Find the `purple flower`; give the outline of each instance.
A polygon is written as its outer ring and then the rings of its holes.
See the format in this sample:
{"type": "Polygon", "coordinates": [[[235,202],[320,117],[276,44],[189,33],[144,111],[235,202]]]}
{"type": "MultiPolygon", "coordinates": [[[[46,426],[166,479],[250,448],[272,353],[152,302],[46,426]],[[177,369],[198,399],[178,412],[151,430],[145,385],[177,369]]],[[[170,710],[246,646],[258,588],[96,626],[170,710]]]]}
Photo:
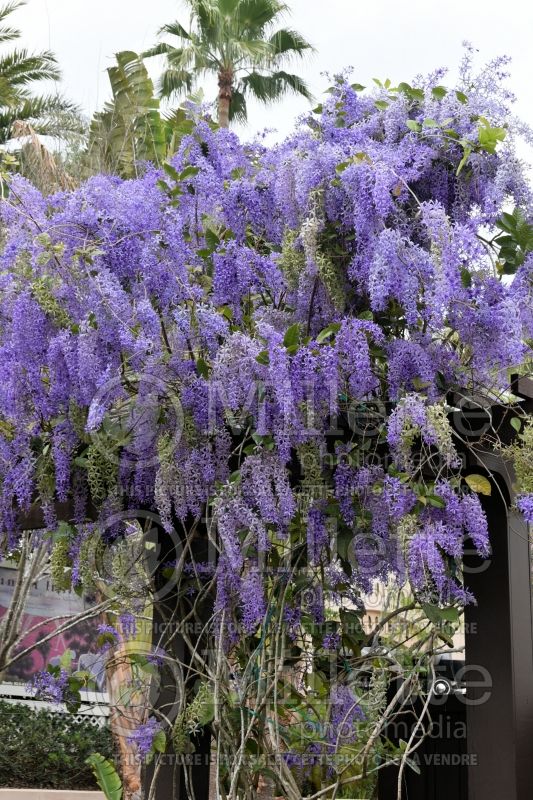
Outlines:
{"type": "Polygon", "coordinates": [[[301,608],[297,606],[293,606],[290,604],[286,604],[283,611],[283,620],[287,627],[288,637],[293,641],[297,638],[298,632],[301,622],[301,608]]]}
{"type": "Polygon", "coordinates": [[[315,565],[319,563],[324,549],[329,544],[330,536],[327,526],[326,517],[323,509],[319,506],[315,505],[308,511],[307,532],[307,544],[309,561],[311,565],[315,565]]]}
{"type": "MultiPolygon", "coordinates": [[[[206,519],[219,549],[216,565],[187,565],[174,577],[189,598],[214,579],[215,613],[227,652],[266,621],[277,588],[288,589],[282,632],[294,640],[302,627],[323,623],[328,602],[357,604],[376,579],[409,578],[417,598],[469,598],[455,577],[467,536],[482,555],[489,552],[488,524],[477,496],[459,492],[461,472],[445,400],[455,394],[499,396],[511,371],[531,355],[532,318],[531,256],[526,256],[513,281],[494,273],[493,258],[478,234],[498,228],[503,210],[514,204],[518,229],[531,213],[533,195],[513,145],[517,126],[503,82],[506,63],[497,60],[476,78],[466,62],[459,78],[469,97],[433,90],[443,78],[440,72],[414,84],[418,92],[356,91],[346,73],[337,77],[320,113],[307,118],[288,139],[269,148],[264,142],[243,143],[229,131],[213,131],[200,112],[170,162],[178,174],[191,165],[176,205],[161,190],[162,170],[149,164],[135,180],[98,175],[73,190],[44,196],[19,175],[11,179],[17,202],[0,205],[3,241],[0,263],[0,522],[9,549],[17,547],[22,514],[37,501],[50,531],[57,527],[57,503],[69,504],[77,529],[69,543],[73,585],[79,587],[87,570],[82,562],[100,531],[107,546],[126,536],[121,512],[141,508],[158,515],[166,532],[201,530],[206,519]],[[291,548],[310,573],[306,582],[283,583],[284,557],[291,548]],[[509,131],[505,142],[487,150],[479,140],[479,119],[509,131]],[[329,564],[330,538],[338,524],[338,561],[329,564]],[[460,141],[477,142],[464,163],[460,141]],[[309,470],[299,455],[310,452],[309,470]]],[[[119,631],[106,625],[98,632],[104,650],[119,643],[119,631]]],[[[119,629],[124,640],[135,636],[135,618],[122,614],[119,629]]],[[[528,521],[533,517],[530,494],[516,501],[528,521]]]]}
{"type": "Polygon", "coordinates": [[[57,676],[48,671],[39,671],[28,685],[28,690],[38,699],[56,704],[60,704],[65,700],[65,696],[68,692],[68,674],[65,669],[61,668],[57,676]]]}
{"type": "Polygon", "coordinates": [[[240,593],[240,599],[242,610],[242,617],[243,627],[246,634],[252,634],[263,620],[266,609],[265,597],[262,577],[257,567],[252,567],[245,575],[241,582],[240,593]]]}
{"type": "Polygon", "coordinates": [[[155,647],[154,650],[147,654],[147,661],[152,664],[158,667],[162,667],[167,657],[166,653],[164,649],[160,647],[155,647]]]}
{"type": "Polygon", "coordinates": [[[154,717],[150,717],[147,722],[141,725],[128,736],[128,741],[136,745],[140,758],[145,759],[152,749],[153,741],[158,732],[162,730],[162,724],[154,717]]]}
{"type": "Polygon", "coordinates": [[[533,524],[533,493],[521,495],[517,499],[516,504],[519,510],[523,515],[525,519],[529,524],[533,524]]]}
{"type": "Polygon", "coordinates": [[[365,719],[365,715],[351,688],[345,685],[339,684],[332,687],[330,694],[330,718],[328,736],[328,740],[336,749],[344,744],[353,743],[357,738],[358,723],[365,719]]]}
{"type": "Polygon", "coordinates": [[[339,648],[341,639],[339,634],[334,632],[335,633],[327,633],[323,638],[322,647],[327,650],[336,650],[339,648]]]}
{"type": "Polygon", "coordinates": [[[125,640],[134,639],[137,633],[137,621],[135,616],[131,612],[127,612],[119,615],[119,620],[122,633],[125,640]]]}
{"type": "Polygon", "coordinates": [[[490,551],[490,544],[487,518],[477,494],[470,493],[465,495],[461,501],[461,510],[463,517],[463,524],[466,531],[470,537],[480,555],[487,556],[490,551]]]}
{"type": "Polygon", "coordinates": [[[98,637],[97,642],[98,640],[99,649],[104,653],[108,651],[120,641],[120,635],[116,628],[108,624],[101,624],[97,626],[98,637]]]}

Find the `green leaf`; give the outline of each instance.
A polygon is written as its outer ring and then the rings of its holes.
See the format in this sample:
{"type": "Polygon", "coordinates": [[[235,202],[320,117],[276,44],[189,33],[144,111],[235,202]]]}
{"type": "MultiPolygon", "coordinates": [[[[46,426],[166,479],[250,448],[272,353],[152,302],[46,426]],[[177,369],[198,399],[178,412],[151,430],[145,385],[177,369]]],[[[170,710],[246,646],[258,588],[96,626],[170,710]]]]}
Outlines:
{"type": "Polygon", "coordinates": [[[421,127],[420,123],[415,120],[409,119],[406,122],[407,127],[411,130],[415,132],[419,132],[421,131],[421,127]]]}
{"type": "Polygon", "coordinates": [[[177,182],[179,181],[179,174],[175,168],[170,164],[168,163],[164,163],[163,166],[164,171],[174,180],[177,182]]]}
{"type": "Polygon", "coordinates": [[[463,147],[463,156],[458,166],[456,173],[457,177],[460,174],[463,168],[467,164],[468,159],[472,152],[472,145],[465,140],[460,140],[463,147]]]}
{"type": "Polygon", "coordinates": [[[445,87],[441,86],[437,86],[432,89],[432,96],[436,99],[440,101],[441,100],[446,96],[448,90],[445,87]]]}
{"type": "Polygon", "coordinates": [[[354,161],[346,161],[340,163],[336,165],[336,173],[338,174],[342,174],[347,167],[351,165],[354,161]]]}
{"type": "Polygon", "coordinates": [[[196,166],[189,165],[182,170],[179,174],[179,180],[182,181],[190,177],[192,177],[198,174],[200,170],[200,168],[196,166]]]}
{"type": "Polygon", "coordinates": [[[398,86],[398,91],[400,91],[406,94],[410,94],[412,92],[412,88],[411,85],[406,82],[401,82],[398,86]]]}
{"type": "Polygon", "coordinates": [[[317,343],[322,343],[331,337],[339,331],[340,327],[340,323],[333,323],[328,326],[320,331],[316,338],[317,343]]]}
{"type": "Polygon", "coordinates": [[[326,684],[323,677],[320,673],[316,672],[311,672],[306,675],[306,682],[309,688],[318,693],[319,695],[324,693],[325,688],[326,684]]]}
{"type": "Polygon", "coordinates": [[[349,636],[355,637],[357,641],[363,641],[365,637],[365,632],[362,625],[361,618],[361,614],[354,611],[350,611],[343,609],[339,609],[339,615],[342,626],[343,633],[349,636]]]}
{"type": "Polygon", "coordinates": [[[445,508],[446,504],[445,500],[441,497],[437,495],[427,495],[426,498],[429,504],[437,508],[445,508]]]}
{"type": "Polygon", "coordinates": [[[357,92],[363,91],[366,87],[358,83],[354,83],[350,85],[352,89],[357,92]]]}
{"type": "Polygon", "coordinates": [[[522,422],[519,417],[515,417],[511,419],[510,423],[513,428],[518,432],[520,432],[522,427],[522,422]]]}
{"type": "Polygon", "coordinates": [[[424,94],[423,90],[418,88],[414,88],[409,84],[405,82],[401,82],[398,86],[397,90],[403,93],[412,101],[422,102],[424,99],[424,94]]]}
{"type": "Polygon", "coordinates": [[[196,362],[197,369],[200,376],[205,377],[209,377],[209,366],[206,361],[202,358],[198,358],[196,362]]]}
{"type": "Polygon", "coordinates": [[[208,725],[214,720],[215,714],[215,706],[214,695],[211,695],[211,697],[203,701],[202,706],[201,712],[198,717],[198,721],[199,725],[204,726],[208,725]]]}
{"type": "Polygon", "coordinates": [[[441,615],[442,619],[446,621],[451,623],[455,623],[459,621],[460,614],[458,609],[452,606],[447,608],[441,609],[441,615]]]}
{"type": "Polygon", "coordinates": [[[104,794],[107,800],[122,800],[123,791],[122,782],[113,765],[110,761],[106,759],[99,753],[93,753],[86,759],[85,763],[92,768],[94,774],[98,785],[104,794]]]}
{"type": "Polygon", "coordinates": [[[489,480],[485,477],[479,474],[472,474],[465,477],[465,480],[471,490],[477,493],[489,496],[491,495],[492,488],[489,480]]]}
{"type": "Polygon", "coordinates": [[[389,102],[382,100],[376,100],[374,104],[378,110],[382,110],[382,111],[386,110],[389,106],[389,102]]]}
{"type": "Polygon", "coordinates": [[[440,608],[431,604],[426,603],[422,603],[421,606],[428,620],[432,623],[437,626],[441,624],[442,620],[440,612],[440,608]]]}
{"type": "Polygon", "coordinates": [[[495,153],[497,144],[505,139],[507,132],[505,128],[499,127],[491,127],[485,120],[484,123],[478,127],[478,137],[480,146],[485,150],[491,154],[495,153]]]}
{"type": "Polygon", "coordinates": [[[353,541],[353,533],[350,531],[343,530],[338,534],[337,541],[337,550],[339,555],[343,560],[347,561],[349,556],[349,548],[353,541]]]}
{"type": "Polygon", "coordinates": [[[439,606],[427,603],[422,603],[421,606],[426,616],[431,623],[437,627],[441,627],[443,623],[454,623],[458,621],[459,617],[459,612],[457,608],[453,607],[440,608],[439,606]]]}
{"type": "Polygon", "coordinates": [[[464,93],[460,91],[456,91],[455,93],[457,98],[462,104],[466,104],[468,102],[468,98],[464,93]]]}
{"type": "Polygon", "coordinates": [[[503,212],[501,218],[497,221],[496,226],[503,230],[513,233],[516,229],[517,223],[517,218],[514,214],[510,214],[506,212],[503,212]]]}
{"type": "Polygon", "coordinates": [[[472,284],[472,276],[469,270],[465,267],[461,269],[461,280],[462,284],[465,288],[469,288],[472,284]]]}
{"type": "Polygon", "coordinates": [[[61,656],[59,662],[60,666],[69,672],[72,668],[72,663],[75,653],[70,649],[66,649],[61,656]]]}
{"type": "Polygon", "coordinates": [[[439,123],[435,120],[430,118],[425,118],[423,121],[423,126],[433,128],[438,127],[439,123]]]}
{"type": "Polygon", "coordinates": [[[221,240],[218,234],[211,228],[207,228],[205,232],[205,236],[206,242],[209,248],[213,251],[221,244],[221,240]]]}
{"type": "Polygon", "coordinates": [[[164,753],[166,749],[166,735],[164,731],[160,729],[154,737],[152,744],[152,748],[154,752],[164,753]]]}
{"type": "Polygon", "coordinates": [[[268,350],[264,350],[260,352],[256,358],[256,361],[261,364],[267,366],[270,364],[270,360],[268,350]]]}
{"type": "Polygon", "coordinates": [[[222,316],[223,316],[230,321],[234,320],[233,319],[233,310],[231,307],[227,306],[222,306],[219,310],[222,316]]]}
{"type": "Polygon", "coordinates": [[[288,348],[298,344],[300,337],[300,323],[295,323],[287,329],[284,338],[283,343],[286,348],[288,348]]]}

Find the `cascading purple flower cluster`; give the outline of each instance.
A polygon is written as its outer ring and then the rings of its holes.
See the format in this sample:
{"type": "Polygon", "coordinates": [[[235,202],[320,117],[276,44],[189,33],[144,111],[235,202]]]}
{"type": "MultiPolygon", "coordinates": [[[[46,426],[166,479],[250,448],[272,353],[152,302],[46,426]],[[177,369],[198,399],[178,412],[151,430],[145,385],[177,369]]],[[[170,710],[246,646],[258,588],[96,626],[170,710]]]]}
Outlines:
{"type": "Polygon", "coordinates": [[[460,488],[460,461],[445,407],[450,390],[500,393],[508,370],[526,357],[531,336],[531,259],[524,259],[515,280],[501,280],[480,233],[494,227],[510,200],[527,218],[533,199],[513,156],[512,124],[505,89],[487,88],[487,72],[464,93],[435,85],[436,76],[417,85],[364,93],[339,77],[322,109],[277,146],[244,145],[229,131],[215,131],[202,119],[171,160],[177,176],[190,166],[172,204],[160,184],[169,178],[151,166],[136,181],[96,176],[76,190],[43,197],[20,176],[12,181],[10,199],[1,206],[6,241],[0,259],[0,521],[11,548],[32,501],[39,500],[52,528],[56,503],[74,501],[73,521],[79,524],[98,513],[105,529],[108,509],[150,509],[159,514],[166,529],[207,520],[218,527],[217,614],[237,617],[247,635],[254,632],[266,614],[271,576],[261,574],[264,562],[286,572],[284,620],[293,638],[302,620],[323,621],[327,599],[353,599],[377,578],[408,576],[417,594],[437,601],[468,596],[449,574],[449,558],[461,558],[463,538],[468,534],[481,552],[488,552],[487,525],[478,498],[460,488]],[[332,542],[348,542],[335,569],[321,569],[332,561],[332,542]],[[302,561],[310,570],[308,587],[290,579],[302,561]]]}
{"type": "Polygon", "coordinates": [[[57,676],[48,671],[40,671],[33,677],[32,681],[28,686],[28,690],[37,698],[41,700],[50,702],[57,705],[62,704],[68,691],[68,672],[62,668],[57,676]]]}
{"type": "Polygon", "coordinates": [[[517,506],[519,510],[524,516],[524,517],[529,524],[533,524],[533,494],[526,494],[519,497],[517,501],[517,506]]]}
{"type": "Polygon", "coordinates": [[[136,745],[139,757],[143,760],[147,757],[151,750],[153,745],[154,739],[158,732],[162,730],[162,724],[154,717],[150,717],[147,722],[141,725],[129,735],[128,740],[132,743],[136,745]]]}

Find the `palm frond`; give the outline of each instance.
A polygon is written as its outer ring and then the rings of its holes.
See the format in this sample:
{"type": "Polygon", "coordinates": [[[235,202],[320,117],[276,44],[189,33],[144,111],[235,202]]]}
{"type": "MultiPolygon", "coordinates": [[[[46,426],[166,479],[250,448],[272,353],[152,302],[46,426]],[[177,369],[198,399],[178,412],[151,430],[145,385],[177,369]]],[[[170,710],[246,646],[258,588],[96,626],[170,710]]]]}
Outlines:
{"type": "Polygon", "coordinates": [[[268,103],[279,99],[289,92],[297,93],[310,100],[312,99],[312,94],[304,81],[299,76],[282,71],[278,71],[268,75],[264,75],[257,72],[253,72],[241,79],[242,89],[245,94],[249,93],[262,102],[268,103]]]}
{"type": "Polygon", "coordinates": [[[247,105],[245,95],[239,89],[235,89],[232,94],[230,106],[230,112],[229,116],[231,121],[246,123],[247,119],[247,105]]]}
{"type": "Polygon", "coordinates": [[[168,125],[160,113],[159,101],[154,95],[153,83],[141,58],[131,50],[116,54],[116,64],[108,70],[114,100],[105,105],[103,110],[94,115],[90,128],[87,152],[85,159],[87,170],[94,171],[115,172],[127,178],[136,175],[139,161],[151,161],[160,164],[167,155],[168,125]]]}
{"type": "Polygon", "coordinates": [[[190,39],[190,34],[178,21],[174,21],[176,22],[166,24],[161,27],[158,31],[158,35],[168,34],[175,36],[179,38],[190,39]]]}
{"type": "Polygon", "coordinates": [[[263,33],[266,27],[275,21],[276,18],[289,10],[287,4],[276,0],[240,0],[237,11],[235,23],[240,30],[259,34],[263,33]]]}
{"type": "Polygon", "coordinates": [[[20,50],[14,50],[0,58],[0,75],[9,80],[12,85],[19,86],[42,80],[59,80],[60,72],[54,55],[48,51],[31,55],[25,48],[20,50]]]}
{"type": "Polygon", "coordinates": [[[215,2],[210,2],[210,0],[192,0],[191,4],[192,16],[197,22],[202,39],[207,42],[212,42],[216,41],[218,32],[221,26],[221,16],[215,2]]]}
{"type": "Polygon", "coordinates": [[[20,103],[20,95],[7,79],[0,74],[0,106],[6,107],[6,106],[10,107],[20,103]]]}
{"type": "MultiPolygon", "coordinates": [[[[54,54],[46,50],[41,52],[33,53],[24,48],[16,48],[0,56],[0,139],[5,140],[9,133],[14,121],[32,121],[32,129],[40,131],[46,129],[50,121],[50,114],[62,111],[75,113],[77,108],[58,95],[50,96],[33,96],[32,85],[39,82],[48,80],[57,81],[60,77],[60,71],[54,54]]],[[[25,4],[25,0],[10,0],[0,5],[0,44],[20,39],[21,34],[18,29],[5,24],[6,18],[25,4]]]]}
{"type": "Polygon", "coordinates": [[[162,55],[167,55],[174,49],[173,46],[165,42],[161,42],[142,52],[141,51],[140,57],[144,59],[162,55]]]}
{"type": "Polygon", "coordinates": [[[294,56],[303,57],[308,51],[314,51],[314,47],[310,43],[305,40],[303,36],[296,31],[289,29],[283,28],[271,35],[269,42],[272,48],[273,58],[284,56],[290,57],[294,56]]]}
{"type": "Polygon", "coordinates": [[[51,113],[62,112],[74,112],[78,111],[78,107],[60,95],[44,95],[36,96],[32,95],[25,98],[20,105],[8,110],[11,117],[23,120],[32,119],[37,120],[38,118],[51,113]]]}
{"type": "Polygon", "coordinates": [[[232,43],[232,48],[234,55],[236,61],[241,60],[247,60],[248,62],[257,66],[264,64],[268,64],[271,60],[272,56],[272,50],[271,45],[267,41],[260,39],[249,39],[244,37],[232,43]]]}
{"type": "Polygon", "coordinates": [[[67,101],[60,98],[57,106],[49,109],[44,116],[35,117],[33,127],[37,133],[53,136],[67,141],[84,140],[88,132],[88,121],[83,115],[79,107],[73,106],[67,101]]]}
{"type": "Polygon", "coordinates": [[[164,70],[158,82],[158,93],[161,98],[170,98],[175,95],[185,91],[190,92],[192,89],[194,78],[191,72],[184,70],[178,70],[170,67],[164,70]]]}
{"type": "Polygon", "coordinates": [[[53,96],[29,96],[17,105],[0,108],[0,141],[6,141],[11,135],[12,126],[18,121],[30,121],[38,133],[54,135],[51,130],[53,126],[50,122],[53,115],[59,112],[75,112],[78,108],[57,94],[53,96]]]}
{"type": "Polygon", "coordinates": [[[7,26],[0,28],[0,44],[19,39],[21,36],[21,30],[7,26]]]}
{"type": "Polygon", "coordinates": [[[0,7],[0,22],[2,22],[9,16],[19,8],[26,5],[26,0],[13,0],[12,2],[8,2],[0,7]]]}
{"type": "Polygon", "coordinates": [[[217,0],[217,10],[221,17],[227,19],[234,16],[236,13],[240,4],[241,0],[217,0]]]}

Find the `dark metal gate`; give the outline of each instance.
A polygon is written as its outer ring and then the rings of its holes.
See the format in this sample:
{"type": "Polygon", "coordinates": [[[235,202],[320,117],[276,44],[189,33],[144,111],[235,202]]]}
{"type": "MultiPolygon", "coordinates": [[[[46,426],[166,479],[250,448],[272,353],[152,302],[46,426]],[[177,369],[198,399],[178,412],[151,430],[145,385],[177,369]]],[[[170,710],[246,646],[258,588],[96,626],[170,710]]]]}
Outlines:
{"type": "MultiPolygon", "coordinates": [[[[402,776],[402,798],[409,800],[468,800],[468,765],[470,757],[467,751],[466,726],[466,708],[462,694],[452,694],[436,700],[423,715],[423,702],[417,698],[400,713],[385,734],[397,746],[401,738],[407,741],[418,719],[429,732],[411,758],[417,770],[407,767],[402,776]]],[[[396,800],[398,788],[399,768],[394,765],[379,771],[379,799],[396,800]]]]}
{"type": "MultiPolygon", "coordinates": [[[[496,453],[479,448],[469,464],[471,473],[483,473],[492,483],[492,495],[481,498],[488,518],[492,551],[490,558],[484,560],[472,553],[464,558],[466,582],[476,598],[477,604],[468,606],[465,612],[465,695],[450,696],[437,714],[432,710],[432,718],[443,720],[448,717],[466,721],[466,740],[449,735],[449,728],[443,726],[441,737],[429,737],[419,748],[419,775],[411,769],[404,777],[402,800],[531,800],[533,796],[533,625],[531,579],[531,551],[528,527],[521,516],[509,510],[513,496],[513,476],[507,463],[496,453]]],[[[398,770],[392,767],[382,771],[379,783],[379,800],[397,800],[398,770]]],[[[517,378],[514,389],[528,413],[533,413],[533,380],[517,378]]]]}

